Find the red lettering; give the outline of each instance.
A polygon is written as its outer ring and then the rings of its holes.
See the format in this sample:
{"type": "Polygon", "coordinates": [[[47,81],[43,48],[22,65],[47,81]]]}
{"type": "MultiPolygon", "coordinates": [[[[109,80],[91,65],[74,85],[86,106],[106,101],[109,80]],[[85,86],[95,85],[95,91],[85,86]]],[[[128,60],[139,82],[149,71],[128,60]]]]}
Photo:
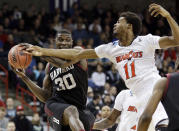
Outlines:
{"type": "Polygon", "coordinates": [[[139,57],[140,59],[143,55],[143,52],[139,52],[139,57]]]}
{"type": "Polygon", "coordinates": [[[131,129],[136,130],[136,126],[135,124],[132,128],[131,126],[131,129]]]}
{"type": "Polygon", "coordinates": [[[137,112],[137,108],[134,106],[129,106],[128,109],[128,111],[135,112],[137,112]]]}
{"type": "Polygon", "coordinates": [[[120,56],[116,57],[117,64],[119,62],[121,62],[121,56],[120,56]]]}
{"type": "Polygon", "coordinates": [[[135,52],[131,51],[127,54],[125,54],[121,56],[116,57],[116,59],[117,63],[127,59],[130,60],[132,58],[139,58],[143,57],[143,52],[142,51],[140,52],[135,52]]]}

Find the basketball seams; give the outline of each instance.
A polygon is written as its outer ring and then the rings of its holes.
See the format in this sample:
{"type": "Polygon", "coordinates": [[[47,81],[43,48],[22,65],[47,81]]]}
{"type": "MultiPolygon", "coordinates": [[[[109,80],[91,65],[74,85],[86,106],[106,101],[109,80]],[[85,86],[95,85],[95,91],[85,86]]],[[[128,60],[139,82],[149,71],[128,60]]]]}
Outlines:
{"type": "Polygon", "coordinates": [[[26,57],[28,57],[26,53],[25,54],[26,60],[25,58],[24,68],[26,68],[26,63],[28,58],[26,57]]]}
{"type": "Polygon", "coordinates": [[[15,52],[16,53],[14,48],[11,52],[10,60],[12,64],[13,67],[16,67],[17,65],[17,60],[16,63],[13,59],[13,57],[16,57],[16,56],[15,52]],[[15,56],[13,56],[13,55],[14,55],[15,56]]]}
{"type": "Polygon", "coordinates": [[[8,60],[10,65],[15,68],[19,68],[23,69],[28,67],[32,60],[32,56],[25,53],[21,50],[22,48],[17,45],[13,47],[12,47],[9,52],[8,55],[8,60]]]}
{"type": "Polygon", "coordinates": [[[22,69],[20,61],[19,54],[18,55],[19,51],[17,47],[16,50],[18,60],[17,64],[18,62],[21,69],[22,69]]]}

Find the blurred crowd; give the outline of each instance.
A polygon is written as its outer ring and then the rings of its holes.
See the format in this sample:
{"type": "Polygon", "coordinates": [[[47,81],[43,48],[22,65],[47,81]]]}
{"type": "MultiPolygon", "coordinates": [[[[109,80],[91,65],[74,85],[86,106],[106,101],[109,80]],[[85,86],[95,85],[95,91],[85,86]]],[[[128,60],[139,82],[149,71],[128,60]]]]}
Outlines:
{"type": "MultiPolygon", "coordinates": [[[[62,29],[67,29],[71,31],[74,43],[74,46],[80,46],[84,48],[90,49],[102,44],[107,43],[115,39],[112,34],[113,26],[116,22],[121,12],[130,10],[130,6],[124,6],[124,9],[115,10],[112,8],[105,10],[100,3],[95,6],[94,9],[90,9],[87,4],[81,5],[74,3],[72,7],[66,12],[61,12],[59,8],[55,9],[54,12],[49,12],[44,8],[36,10],[35,5],[29,5],[29,7],[26,11],[22,11],[18,6],[9,9],[9,4],[5,3],[0,8],[0,59],[8,58],[7,57],[8,52],[12,46],[21,43],[28,43],[47,48],[56,48],[54,40],[56,33],[62,29]]],[[[107,59],[98,59],[94,60],[88,60],[89,83],[87,103],[87,107],[96,117],[96,121],[106,117],[110,112],[113,106],[116,95],[122,90],[126,88],[125,84],[112,63],[107,59]]],[[[2,101],[0,104],[0,128],[10,131],[15,131],[13,130],[9,130],[9,127],[16,128],[17,131],[22,131],[26,130],[33,131],[43,131],[38,112],[34,114],[31,121],[28,120],[24,114],[24,106],[10,107],[8,103],[13,100],[10,98],[6,100],[6,105],[2,101]],[[23,122],[25,126],[24,129],[20,129],[22,126],[19,119],[24,118],[23,122]]],[[[145,35],[149,33],[160,36],[171,35],[169,26],[167,22],[164,18],[160,17],[155,18],[151,17],[147,9],[141,11],[137,9],[137,14],[141,17],[143,24],[141,35],[145,35]]],[[[179,56],[179,48],[171,48],[169,49],[156,51],[156,65],[161,76],[163,76],[167,73],[174,72],[174,66],[177,54],[179,56]]],[[[31,65],[26,70],[27,75],[41,87],[42,87],[42,82],[45,75],[44,69],[46,62],[40,58],[33,58],[31,65]]],[[[9,81],[13,81],[9,85],[12,90],[18,82],[22,87],[26,87],[24,83],[17,79],[16,76],[9,67],[9,81]]],[[[171,7],[167,9],[179,24],[179,18],[176,13],[175,8],[171,7]]],[[[109,129],[109,131],[113,131],[115,129],[109,129]]]]}

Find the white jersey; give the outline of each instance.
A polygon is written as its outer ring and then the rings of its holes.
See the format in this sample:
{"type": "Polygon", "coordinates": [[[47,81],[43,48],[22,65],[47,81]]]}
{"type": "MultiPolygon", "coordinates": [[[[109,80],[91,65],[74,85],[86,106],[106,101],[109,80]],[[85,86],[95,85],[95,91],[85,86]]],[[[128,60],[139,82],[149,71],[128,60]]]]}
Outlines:
{"type": "MultiPolygon", "coordinates": [[[[124,90],[120,92],[117,96],[115,100],[114,110],[115,109],[119,111],[121,111],[120,120],[117,128],[116,131],[135,131],[137,130],[137,126],[139,118],[139,106],[141,106],[137,104],[140,103],[137,101],[137,97],[133,94],[132,94],[130,90],[124,90]]],[[[147,130],[150,131],[154,131],[154,126],[151,124],[149,129],[147,130]]]]}
{"type": "Polygon", "coordinates": [[[136,104],[136,99],[135,95],[132,94],[130,90],[124,90],[120,92],[117,96],[115,100],[114,109],[119,110],[117,111],[121,111],[120,120],[119,124],[116,131],[132,131],[136,130],[136,126],[138,118],[137,119],[138,108],[136,104]]]}
{"type": "Polygon", "coordinates": [[[154,36],[150,34],[149,35],[143,36],[139,36],[128,46],[121,46],[117,43],[120,41],[115,41],[110,43],[101,45],[95,48],[95,51],[99,58],[107,58],[115,64],[118,71],[121,76],[125,82],[126,86],[134,93],[140,94],[141,95],[147,90],[152,92],[153,86],[155,83],[160,77],[160,76],[155,65],[155,59],[154,57],[155,53],[155,49],[160,49],[159,42],[159,36],[154,36]],[[150,90],[146,89],[150,87],[150,90]]]}

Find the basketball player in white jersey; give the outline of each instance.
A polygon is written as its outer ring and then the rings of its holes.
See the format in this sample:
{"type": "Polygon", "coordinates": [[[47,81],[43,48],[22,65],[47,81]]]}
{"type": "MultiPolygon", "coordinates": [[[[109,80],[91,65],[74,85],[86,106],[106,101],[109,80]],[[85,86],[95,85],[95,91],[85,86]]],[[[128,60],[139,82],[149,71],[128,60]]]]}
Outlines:
{"type": "MultiPolygon", "coordinates": [[[[115,100],[115,104],[112,113],[106,118],[99,121],[94,124],[93,129],[99,129],[103,130],[108,128],[114,125],[119,117],[120,117],[119,123],[117,128],[116,131],[136,131],[137,129],[137,124],[139,119],[138,114],[138,110],[139,112],[137,97],[129,90],[122,90],[117,96],[115,100]],[[118,112],[119,113],[114,113],[114,112],[118,112]]],[[[154,131],[155,127],[151,124],[149,127],[148,131],[154,131]]]]}
{"type": "MultiPolygon", "coordinates": [[[[159,5],[157,4],[152,4],[149,6],[149,10],[152,16],[156,17],[160,14],[162,16],[167,20],[171,28],[172,36],[168,36],[162,37],[149,34],[145,36],[139,36],[141,28],[141,20],[135,13],[129,12],[125,12],[121,14],[117,22],[114,26],[113,32],[119,40],[105,44],[99,46],[94,49],[85,49],[81,51],[73,49],[48,49],[42,48],[35,46],[31,46],[25,50],[29,53],[36,56],[52,56],[62,58],[68,60],[76,59],[77,60],[83,59],[98,58],[107,58],[115,64],[118,71],[124,80],[126,85],[131,91],[134,95],[135,94],[139,103],[139,115],[143,111],[151,93],[152,93],[153,87],[156,81],[161,78],[159,74],[155,65],[155,61],[154,56],[156,49],[166,48],[179,46],[179,26],[172,17],[169,12],[159,5]]],[[[161,119],[165,119],[167,117],[165,111],[160,103],[156,112],[153,117],[154,123],[157,124],[161,119]]],[[[115,111],[111,113],[119,113],[115,111]]]]}

